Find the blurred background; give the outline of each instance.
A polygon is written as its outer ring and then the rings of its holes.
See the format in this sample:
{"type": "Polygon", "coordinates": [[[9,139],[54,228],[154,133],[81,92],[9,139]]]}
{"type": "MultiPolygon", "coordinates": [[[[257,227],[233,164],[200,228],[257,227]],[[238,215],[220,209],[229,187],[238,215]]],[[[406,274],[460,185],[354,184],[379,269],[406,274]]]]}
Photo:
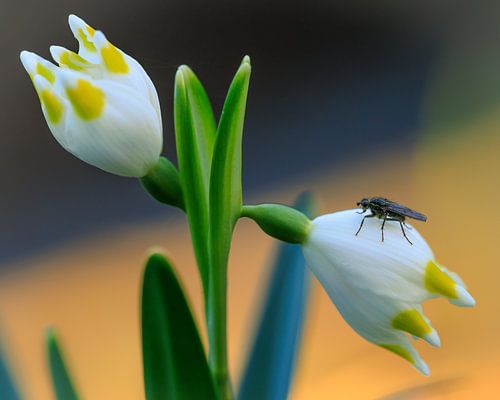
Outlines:
{"type": "MultiPolygon", "coordinates": [[[[500,371],[500,344],[495,337],[500,325],[498,244],[496,204],[500,201],[500,2],[482,1],[251,1],[143,0],[100,1],[3,1],[0,13],[1,84],[0,99],[0,179],[3,189],[0,198],[0,328],[4,351],[24,397],[31,399],[52,398],[43,352],[43,329],[51,323],[58,328],[80,392],[88,399],[135,399],[143,397],[139,333],[139,288],[145,253],[154,244],[168,249],[187,288],[198,317],[202,321],[200,289],[185,221],[180,213],[161,206],[145,195],[136,180],[116,177],[83,163],[58,146],[47,128],[31,83],[17,58],[24,48],[48,58],[51,43],[78,49],[66,22],[68,13],[75,13],[97,29],[102,29],[113,43],[140,61],[150,75],[159,92],[165,128],[165,155],[175,161],[172,106],[174,74],[180,64],[189,64],[202,80],[218,115],[233,74],[245,53],[251,56],[253,66],[244,137],[243,183],[246,202],[289,202],[304,189],[315,193],[320,213],[353,207],[362,196],[383,195],[428,214],[430,222],[417,226],[431,244],[439,260],[462,276],[479,304],[472,310],[458,310],[439,300],[426,305],[425,310],[442,337],[443,348],[417,347],[431,367],[431,378],[423,378],[402,360],[360,339],[341,318],[320,287],[315,283],[291,399],[441,399],[498,398],[500,371]]],[[[275,243],[248,220],[238,223],[231,255],[229,298],[229,332],[231,367],[236,378],[244,362],[250,324],[267,276],[267,266],[275,243]]]]}

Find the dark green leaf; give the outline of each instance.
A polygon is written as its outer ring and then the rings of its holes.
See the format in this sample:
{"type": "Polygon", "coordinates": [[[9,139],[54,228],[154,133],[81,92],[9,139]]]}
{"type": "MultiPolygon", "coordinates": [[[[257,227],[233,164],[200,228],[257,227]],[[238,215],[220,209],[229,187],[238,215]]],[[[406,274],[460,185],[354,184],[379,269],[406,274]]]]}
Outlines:
{"type": "Polygon", "coordinates": [[[19,400],[20,398],[19,394],[13,379],[13,376],[9,370],[7,362],[4,357],[3,351],[0,351],[0,399],[5,400],[19,400]]]}
{"type": "Polygon", "coordinates": [[[183,190],[184,203],[190,228],[194,248],[206,297],[208,289],[208,272],[209,260],[207,242],[208,244],[208,223],[209,219],[208,204],[210,171],[216,131],[216,125],[209,99],[201,83],[192,71],[186,66],[180,66],[177,72],[175,81],[174,108],[176,143],[181,183],[183,190]]]}
{"type": "Polygon", "coordinates": [[[215,392],[203,347],[194,321],[184,294],[171,266],[164,256],[160,254],[152,254],[148,260],[144,274],[142,296],[142,337],[144,376],[145,391],[147,400],[186,399],[215,399],[215,392]]]}
{"type": "Polygon", "coordinates": [[[49,329],[46,338],[46,343],[49,365],[54,390],[57,400],[76,400],[79,398],[72,382],[72,380],[67,367],[54,330],[49,329]]]}
{"type": "MultiPolygon", "coordinates": [[[[300,245],[283,243],[279,247],[277,256],[272,270],[270,282],[258,325],[257,332],[242,379],[238,396],[238,400],[278,400],[287,398],[296,357],[299,347],[310,279],[305,264],[300,245]]],[[[295,207],[310,217],[312,206],[310,196],[304,195],[297,200],[295,207]]]]}

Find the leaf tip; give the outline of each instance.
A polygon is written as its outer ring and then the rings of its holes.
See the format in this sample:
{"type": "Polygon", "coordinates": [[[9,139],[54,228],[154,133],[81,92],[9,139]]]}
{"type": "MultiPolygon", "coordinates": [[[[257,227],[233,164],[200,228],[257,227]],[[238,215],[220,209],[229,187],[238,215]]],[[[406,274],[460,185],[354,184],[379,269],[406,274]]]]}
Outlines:
{"type": "Polygon", "coordinates": [[[247,55],[245,55],[240,65],[239,71],[237,72],[242,73],[242,72],[249,75],[251,71],[251,66],[250,57],[247,55]]]}
{"type": "Polygon", "coordinates": [[[180,85],[184,86],[185,82],[184,83],[185,78],[185,74],[188,70],[189,72],[189,67],[186,65],[180,65],[176,71],[175,80],[176,85],[180,85]]]}
{"type": "Polygon", "coordinates": [[[57,340],[56,331],[54,327],[53,326],[49,326],[45,328],[45,335],[47,346],[51,346],[55,344],[56,344],[57,340]]]}
{"type": "Polygon", "coordinates": [[[147,252],[147,257],[148,263],[155,262],[164,262],[167,258],[165,250],[162,247],[156,246],[150,248],[147,252]]]}

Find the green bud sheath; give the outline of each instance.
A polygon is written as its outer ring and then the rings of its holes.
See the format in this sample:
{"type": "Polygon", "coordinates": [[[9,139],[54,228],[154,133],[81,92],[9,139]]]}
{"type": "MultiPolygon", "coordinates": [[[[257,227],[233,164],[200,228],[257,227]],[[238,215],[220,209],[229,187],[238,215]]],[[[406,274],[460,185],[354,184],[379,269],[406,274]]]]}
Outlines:
{"type": "Polygon", "coordinates": [[[307,239],[311,225],[311,222],[307,216],[301,212],[291,207],[278,204],[261,204],[259,205],[245,205],[242,209],[241,216],[253,219],[261,228],[267,234],[277,239],[290,243],[304,243],[307,239]]]}
{"type": "Polygon", "coordinates": [[[178,172],[176,168],[169,160],[164,157],[160,157],[156,165],[150,170],[146,176],[139,179],[144,189],[155,199],[162,203],[177,207],[184,210],[184,204],[183,195],[178,172]]]}

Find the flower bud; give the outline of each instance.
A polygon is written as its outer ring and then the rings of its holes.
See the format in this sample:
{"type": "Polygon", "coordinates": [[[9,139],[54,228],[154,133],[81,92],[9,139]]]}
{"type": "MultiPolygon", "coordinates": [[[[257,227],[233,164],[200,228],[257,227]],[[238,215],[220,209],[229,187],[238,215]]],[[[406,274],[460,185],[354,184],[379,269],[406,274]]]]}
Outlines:
{"type": "Polygon", "coordinates": [[[70,15],[69,23],[75,37],[79,42],[79,50],[78,54],[59,46],[51,46],[50,51],[59,67],[31,52],[23,51],[20,56],[22,64],[30,76],[38,94],[46,121],[54,137],[69,152],[86,162],[114,174],[131,177],[143,177],[157,164],[162,148],[162,128],[161,115],[157,93],[150,79],[139,63],[111,44],[100,31],[96,31],[75,15],[70,15]]]}

